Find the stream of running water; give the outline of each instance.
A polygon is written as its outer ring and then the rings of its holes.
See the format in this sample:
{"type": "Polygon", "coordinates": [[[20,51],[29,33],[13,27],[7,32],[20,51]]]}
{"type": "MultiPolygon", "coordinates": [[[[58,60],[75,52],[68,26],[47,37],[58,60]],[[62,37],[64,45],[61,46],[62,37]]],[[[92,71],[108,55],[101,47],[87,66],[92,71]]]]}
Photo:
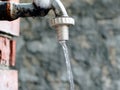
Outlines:
{"type": "Polygon", "coordinates": [[[66,44],[66,41],[62,41],[58,42],[60,43],[63,49],[64,55],[65,57],[67,70],[68,78],[70,86],[70,90],[74,90],[74,84],[73,75],[72,71],[71,66],[69,55],[68,48],[66,44]]]}

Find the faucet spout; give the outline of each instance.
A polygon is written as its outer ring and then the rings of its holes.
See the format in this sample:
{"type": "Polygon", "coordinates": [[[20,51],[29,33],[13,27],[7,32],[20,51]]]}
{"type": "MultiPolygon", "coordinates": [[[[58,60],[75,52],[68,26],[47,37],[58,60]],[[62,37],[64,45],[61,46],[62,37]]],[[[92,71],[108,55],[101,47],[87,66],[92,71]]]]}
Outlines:
{"type": "Polygon", "coordinates": [[[56,16],[56,17],[61,16],[68,16],[67,12],[64,6],[60,0],[53,0],[52,3],[53,9],[56,16]]]}
{"type": "Polygon", "coordinates": [[[73,18],[69,17],[67,12],[64,6],[60,0],[53,0],[52,3],[52,8],[54,12],[56,17],[50,21],[50,25],[56,29],[58,41],[64,41],[69,40],[69,27],[70,25],[74,25],[74,23],[75,23],[73,18]]]}

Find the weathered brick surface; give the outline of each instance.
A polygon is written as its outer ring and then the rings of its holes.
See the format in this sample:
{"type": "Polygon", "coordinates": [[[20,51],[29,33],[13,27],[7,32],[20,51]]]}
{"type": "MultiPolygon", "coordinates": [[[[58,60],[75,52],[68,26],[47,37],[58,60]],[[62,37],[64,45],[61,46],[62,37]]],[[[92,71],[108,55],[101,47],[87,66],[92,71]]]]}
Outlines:
{"type": "Polygon", "coordinates": [[[0,70],[0,90],[18,90],[18,76],[17,71],[13,70],[0,70]]]}
{"type": "Polygon", "coordinates": [[[0,37],[0,64],[10,66],[14,66],[15,65],[16,51],[16,41],[12,40],[9,39],[4,37],[0,37]]]}
{"type": "Polygon", "coordinates": [[[0,37],[0,63],[4,65],[8,65],[7,66],[9,65],[10,55],[10,40],[4,37],[0,37]]]}

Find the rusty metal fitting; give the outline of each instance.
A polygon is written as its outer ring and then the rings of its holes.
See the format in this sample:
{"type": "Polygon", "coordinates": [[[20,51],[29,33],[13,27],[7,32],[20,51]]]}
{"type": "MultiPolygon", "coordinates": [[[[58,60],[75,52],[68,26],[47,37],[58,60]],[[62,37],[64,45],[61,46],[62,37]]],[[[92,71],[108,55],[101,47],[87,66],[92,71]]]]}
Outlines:
{"type": "Polygon", "coordinates": [[[52,9],[54,12],[56,17],[63,16],[68,16],[67,12],[64,6],[60,0],[33,0],[33,3],[18,3],[7,1],[0,1],[0,20],[6,20],[11,21],[16,19],[20,17],[32,17],[39,16],[43,16],[47,15],[48,12],[52,9]]]}
{"type": "Polygon", "coordinates": [[[32,17],[39,16],[43,16],[47,15],[47,14],[51,8],[50,7],[46,8],[38,7],[34,4],[36,3],[16,3],[8,1],[0,1],[0,20],[6,20],[11,21],[16,19],[20,17],[32,17]]]}

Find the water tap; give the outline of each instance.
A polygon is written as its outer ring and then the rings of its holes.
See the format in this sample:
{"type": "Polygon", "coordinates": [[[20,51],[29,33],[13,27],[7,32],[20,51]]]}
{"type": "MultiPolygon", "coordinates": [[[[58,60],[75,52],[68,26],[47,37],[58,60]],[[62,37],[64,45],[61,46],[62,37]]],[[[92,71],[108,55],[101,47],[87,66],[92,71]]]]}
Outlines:
{"type": "Polygon", "coordinates": [[[56,17],[51,20],[50,21],[50,25],[55,28],[57,33],[57,37],[59,41],[64,41],[69,40],[69,27],[70,25],[74,25],[75,23],[74,19],[68,16],[67,12],[64,6],[60,0],[53,0],[52,2],[52,6],[56,17]]]}
{"type": "Polygon", "coordinates": [[[55,15],[55,17],[54,18],[50,20],[50,25],[55,28],[57,32],[57,36],[59,41],[64,40],[68,40],[69,38],[69,25],[74,25],[74,23],[75,23],[73,18],[69,17],[66,10],[64,6],[60,0],[33,0],[33,2],[31,3],[18,3],[7,1],[0,1],[0,20],[6,20],[11,21],[16,19],[20,17],[31,17],[42,16],[46,16],[50,10],[53,10],[55,15]]]}
{"type": "Polygon", "coordinates": [[[56,17],[50,20],[50,25],[56,29],[57,35],[58,40],[61,41],[69,40],[69,27],[70,25],[74,25],[75,23],[74,19],[68,16],[67,12],[64,6],[60,0],[34,0],[34,2],[35,2],[37,6],[41,6],[45,8],[48,7],[50,7],[54,12],[55,16],[56,17]]]}

